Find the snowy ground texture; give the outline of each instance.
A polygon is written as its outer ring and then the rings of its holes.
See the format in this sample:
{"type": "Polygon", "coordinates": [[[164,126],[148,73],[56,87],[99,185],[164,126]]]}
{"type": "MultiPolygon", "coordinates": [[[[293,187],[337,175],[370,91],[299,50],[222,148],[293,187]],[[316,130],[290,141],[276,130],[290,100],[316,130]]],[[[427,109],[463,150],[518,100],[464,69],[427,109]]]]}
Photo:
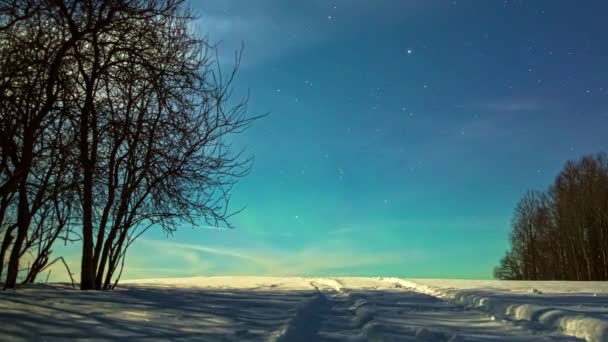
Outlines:
{"type": "Polygon", "coordinates": [[[494,281],[416,280],[392,278],[284,278],[262,277],[203,277],[195,278],[126,281],[116,292],[79,292],[60,285],[27,288],[16,292],[0,292],[0,341],[126,340],[135,341],[193,340],[199,341],[508,341],[608,341],[608,282],[516,282],[494,281]]]}

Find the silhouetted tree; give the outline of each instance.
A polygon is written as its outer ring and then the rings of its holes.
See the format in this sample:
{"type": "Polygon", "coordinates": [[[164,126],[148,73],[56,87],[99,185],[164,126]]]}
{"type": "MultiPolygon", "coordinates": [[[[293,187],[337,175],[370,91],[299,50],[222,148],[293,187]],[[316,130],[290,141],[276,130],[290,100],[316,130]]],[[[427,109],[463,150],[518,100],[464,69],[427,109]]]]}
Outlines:
{"type": "Polygon", "coordinates": [[[50,1],[1,1],[0,4],[0,93],[1,128],[0,163],[0,228],[4,238],[0,254],[11,251],[5,287],[15,287],[21,257],[30,250],[36,250],[24,281],[32,282],[48,262],[53,243],[58,239],[68,239],[73,227],[82,226],[81,289],[108,289],[116,284],[115,272],[124,264],[127,247],[149,227],[158,226],[170,234],[181,222],[229,225],[228,203],[232,184],[249,171],[250,161],[234,151],[226,141],[228,135],[241,132],[256,119],[245,116],[245,101],[229,103],[232,82],[241,57],[237,55],[234,69],[227,75],[222,74],[211,47],[191,30],[192,18],[182,0],[50,1]]]}
{"type": "Polygon", "coordinates": [[[528,192],[516,206],[512,225],[511,248],[495,270],[495,277],[503,279],[527,279],[531,280],[548,279],[577,280],[608,280],[608,159],[604,153],[591,156],[586,156],[577,161],[568,161],[547,193],[528,192]]]}
{"type": "Polygon", "coordinates": [[[19,260],[31,245],[28,236],[33,217],[52,198],[50,188],[64,189],[62,182],[66,176],[58,173],[68,160],[60,157],[62,146],[73,139],[62,139],[66,121],[57,105],[59,97],[63,91],[62,80],[63,61],[75,39],[65,39],[65,31],[52,20],[53,12],[49,1],[19,1],[1,1],[0,6],[0,134],[1,163],[0,168],[0,217],[3,235],[1,255],[10,251],[5,287],[14,287],[19,273],[19,260]],[[6,221],[7,215],[15,219],[6,221]]]}
{"type": "Polygon", "coordinates": [[[518,280],[525,279],[521,272],[521,267],[516,257],[514,256],[512,251],[507,251],[505,256],[500,260],[500,264],[494,270],[494,276],[499,279],[514,280],[518,280]]]}

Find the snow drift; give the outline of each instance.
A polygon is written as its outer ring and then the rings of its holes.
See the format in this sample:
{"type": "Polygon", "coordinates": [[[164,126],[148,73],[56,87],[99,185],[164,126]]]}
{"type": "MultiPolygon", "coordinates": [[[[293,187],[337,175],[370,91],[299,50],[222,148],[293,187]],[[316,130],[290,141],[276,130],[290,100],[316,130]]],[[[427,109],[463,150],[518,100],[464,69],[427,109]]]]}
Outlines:
{"type": "MultiPolygon", "coordinates": [[[[422,284],[418,282],[410,281],[397,278],[383,278],[384,281],[390,282],[442,299],[456,302],[485,312],[498,318],[505,317],[510,319],[528,321],[540,324],[551,329],[557,329],[568,335],[584,339],[590,342],[603,342],[608,341],[608,320],[598,318],[591,314],[579,312],[562,308],[558,308],[547,305],[540,305],[515,302],[512,296],[494,296],[490,290],[472,290],[449,288],[443,288],[422,284]]],[[[530,293],[542,293],[538,289],[533,288],[530,293]]]]}

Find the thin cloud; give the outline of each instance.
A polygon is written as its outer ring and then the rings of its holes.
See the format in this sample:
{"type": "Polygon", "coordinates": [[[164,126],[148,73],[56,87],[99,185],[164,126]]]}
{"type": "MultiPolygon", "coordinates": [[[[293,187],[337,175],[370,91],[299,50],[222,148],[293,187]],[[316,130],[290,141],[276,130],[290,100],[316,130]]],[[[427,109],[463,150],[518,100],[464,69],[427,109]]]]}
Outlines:
{"type": "Polygon", "coordinates": [[[334,235],[346,235],[351,234],[357,231],[357,229],[353,227],[341,227],[343,228],[339,228],[329,231],[329,234],[334,235]]]}
{"type": "Polygon", "coordinates": [[[526,99],[510,99],[506,100],[499,100],[482,103],[473,106],[479,109],[492,111],[493,112],[527,112],[538,111],[548,107],[548,104],[538,100],[526,99]]]}
{"type": "Polygon", "coordinates": [[[268,260],[227,248],[211,247],[200,245],[182,243],[167,241],[141,239],[141,243],[151,246],[163,251],[172,250],[186,250],[202,252],[203,253],[230,257],[261,264],[265,264],[271,262],[268,260]]]}
{"type": "MultiPolygon", "coordinates": [[[[205,267],[212,264],[211,268],[195,267],[199,273],[191,272],[186,275],[251,275],[284,276],[317,275],[354,267],[405,264],[409,262],[418,262],[426,257],[421,251],[392,251],[379,253],[365,252],[343,246],[328,244],[291,251],[284,251],[268,248],[249,249],[245,248],[237,250],[224,247],[199,245],[168,241],[143,239],[140,241],[145,247],[147,255],[152,249],[156,255],[170,254],[177,257],[176,262],[181,263],[179,254],[197,252],[207,256],[198,260],[206,260],[205,267]]],[[[160,277],[172,275],[164,273],[162,268],[155,268],[155,272],[150,272],[149,277],[160,277]]],[[[139,253],[134,251],[131,258],[140,259],[139,253]]],[[[193,267],[192,256],[188,266],[193,267]]],[[[146,267],[136,267],[142,272],[146,267]]],[[[127,271],[127,278],[133,278],[127,271]]],[[[137,261],[137,265],[142,265],[141,261],[137,261]]]]}
{"type": "Polygon", "coordinates": [[[249,67],[279,59],[294,52],[304,50],[332,39],[342,32],[361,26],[361,18],[368,18],[374,16],[383,16],[384,22],[402,20],[404,16],[413,15],[426,6],[425,2],[412,1],[389,4],[390,10],[382,10],[372,2],[363,0],[342,0],[329,4],[325,1],[317,0],[302,2],[287,2],[280,0],[241,1],[237,0],[227,1],[210,0],[194,4],[194,12],[199,18],[194,26],[200,33],[208,36],[212,44],[219,44],[219,54],[222,62],[231,62],[235,52],[244,45],[242,67],[249,67]]]}

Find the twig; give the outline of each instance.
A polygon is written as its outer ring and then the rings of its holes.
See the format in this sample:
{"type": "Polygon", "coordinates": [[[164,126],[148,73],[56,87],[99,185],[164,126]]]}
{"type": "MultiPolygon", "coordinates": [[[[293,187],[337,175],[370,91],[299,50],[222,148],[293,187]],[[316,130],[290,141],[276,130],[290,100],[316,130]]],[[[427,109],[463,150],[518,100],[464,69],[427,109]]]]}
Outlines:
{"type": "MultiPolygon", "coordinates": [[[[66,269],[71,280],[72,287],[75,288],[76,288],[75,283],[70,270],[69,267],[65,261],[63,257],[59,257],[57,258],[48,264],[42,269],[39,271],[41,272],[52,265],[59,260],[61,260],[63,263],[66,269]]],[[[47,280],[48,282],[48,278],[47,276],[47,280]]]]}

